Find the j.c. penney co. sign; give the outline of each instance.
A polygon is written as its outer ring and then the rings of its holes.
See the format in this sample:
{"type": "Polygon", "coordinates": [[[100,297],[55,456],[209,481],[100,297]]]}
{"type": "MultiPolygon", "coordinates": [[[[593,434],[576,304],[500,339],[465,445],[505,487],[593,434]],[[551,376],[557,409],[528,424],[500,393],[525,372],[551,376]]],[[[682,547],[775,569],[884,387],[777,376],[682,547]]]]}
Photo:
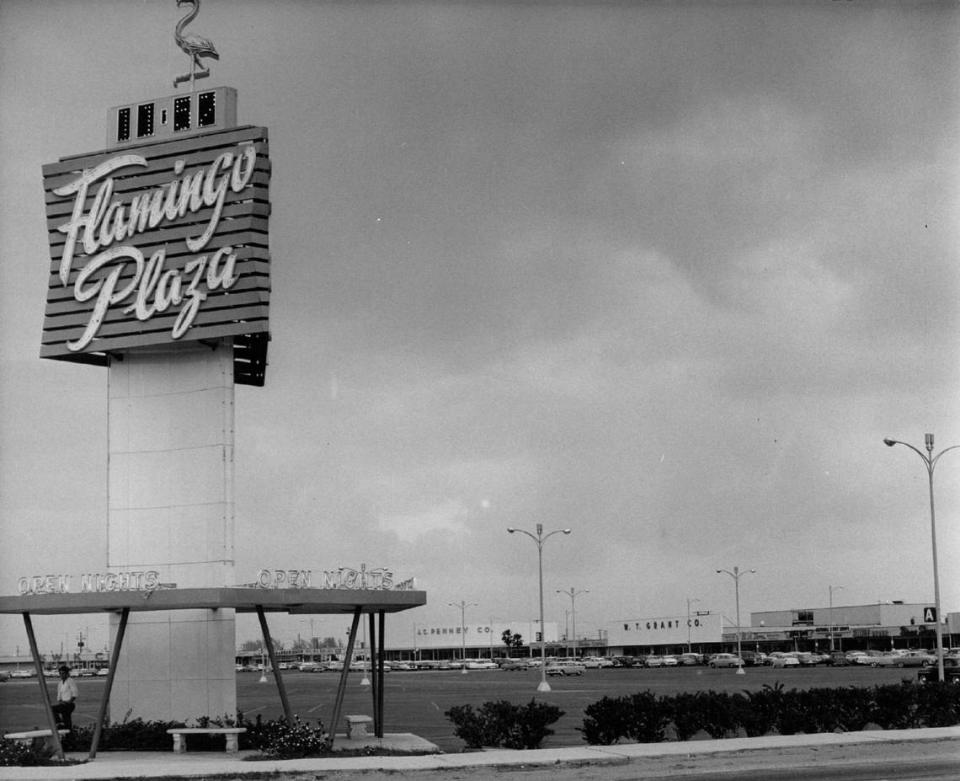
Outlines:
{"type": "Polygon", "coordinates": [[[109,352],[187,340],[197,341],[232,336],[246,339],[268,333],[269,275],[268,227],[270,170],[266,128],[248,127],[206,134],[114,152],[67,158],[43,168],[51,258],[50,276],[41,357],[103,363],[109,352]]]}

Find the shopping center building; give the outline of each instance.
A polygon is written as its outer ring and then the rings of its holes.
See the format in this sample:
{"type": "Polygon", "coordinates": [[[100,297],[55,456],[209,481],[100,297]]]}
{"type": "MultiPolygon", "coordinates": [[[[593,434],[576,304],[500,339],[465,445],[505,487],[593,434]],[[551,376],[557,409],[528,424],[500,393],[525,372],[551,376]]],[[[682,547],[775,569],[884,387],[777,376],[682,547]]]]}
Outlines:
{"type": "MultiPolygon", "coordinates": [[[[742,649],[769,653],[773,651],[886,650],[906,648],[935,649],[935,625],[929,621],[929,603],[886,602],[873,604],[799,608],[756,612],[744,616],[739,636],[742,649]]],[[[546,652],[547,656],[591,655],[610,656],[654,654],[677,654],[689,651],[705,654],[736,650],[738,637],[736,621],[716,611],[697,611],[690,614],[622,618],[605,624],[595,636],[565,637],[555,623],[546,622],[546,652]]],[[[418,624],[412,640],[395,637],[387,650],[389,659],[431,659],[486,658],[535,656],[540,652],[536,634],[537,620],[499,623],[489,622],[470,623],[461,633],[460,625],[418,624]],[[501,637],[506,629],[523,637],[522,647],[508,651],[501,637]]],[[[948,613],[943,628],[943,647],[960,647],[960,612],[948,613]]]]}

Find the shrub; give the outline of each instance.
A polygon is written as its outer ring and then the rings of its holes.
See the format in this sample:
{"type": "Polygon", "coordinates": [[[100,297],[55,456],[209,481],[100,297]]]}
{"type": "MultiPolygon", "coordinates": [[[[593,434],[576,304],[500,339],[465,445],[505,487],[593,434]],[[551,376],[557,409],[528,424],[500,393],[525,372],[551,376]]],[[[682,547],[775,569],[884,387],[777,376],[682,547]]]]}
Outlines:
{"type": "Polygon", "coordinates": [[[836,709],[838,720],[836,728],[842,731],[862,731],[870,721],[873,698],[872,690],[852,686],[841,690],[833,690],[836,697],[836,709]]]}
{"type": "Polygon", "coordinates": [[[925,727],[935,727],[952,726],[960,723],[960,687],[956,683],[946,682],[930,682],[919,686],[917,694],[919,708],[925,727]]]}
{"type": "Polygon", "coordinates": [[[672,716],[676,717],[670,708],[667,700],[659,699],[651,692],[647,691],[620,698],[603,697],[600,701],[587,706],[582,728],[578,728],[583,734],[586,741],[593,745],[610,745],[622,739],[628,739],[634,742],[662,742],[665,738],[665,730],[672,716]]]}
{"type": "Polygon", "coordinates": [[[696,693],[683,693],[676,695],[669,699],[669,715],[675,730],[676,739],[680,741],[686,741],[693,737],[703,726],[703,702],[705,698],[702,692],[696,693]]]}
{"type": "MultiPolygon", "coordinates": [[[[172,751],[172,737],[166,733],[169,728],[186,726],[183,721],[147,721],[137,718],[107,725],[102,730],[97,751],[121,751],[125,750],[148,751],[172,751]]],[[[83,726],[75,725],[71,733],[64,737],[62,744],[65,751],[90,751],[94,730],[94,724],[83,726]]]]}
{"type": "Polygon", "coordinates": [[[330,738],[319,721],[317,727],[312,727],[300,720],[299,716],[295,716],[292,725],[282,718],[264,725],[261,734],[262,741],[260,747],[264,754],[275,759],[290,759],[324,755],[330,752],[330,738]]]}
{"type": "Polygon", "coordinates": [[[527,705],[518,707],[513,714],[513,725],[502,745],[507,748],[518,749],[535,749],[539,747],[543,740],[555,732],[547,726],[554,723],[565,713],[555,706],[531,700],[527,705]]]}
{"type": "Polygon", "coordinates": [[[42,758],[35,753],[30,746],[19,742],[0,737],[0,766],[33,766],[41,764],[42,758]]]}
{"type": "Polygon", "coordinates": [[[443,714],[455,724],[454,734],[465,742],[468,748],[497,747],[520,749],[536,749],[546,737],[554,732],[547,726],[557,721],[564,714],[557,707],[532,700],[527,705],[517,706],[505,700],[485,702],[478,710],[469,705],[454,706],[443,714]]]}
{"type": "Polygon", "coordinates": [[[874,688],[874,699],[872,711],[869,720],[875,723],[883,729],[909,729],[923,726],[920,718],[918,685],[909,684],[878,686],[874,688]]]}
{"type": "Polygon", "coordinates": [[[611,745],[628,734],[628,700],[624,698],[614,698],[606,696],[600,700],[585,707],[585,717],[583,721],[583,726],[577,729],[582,732],[585,740],[592,745],[611,745]]]}
{"type": "Polygon", "coordinates": [[[724,738],[731,734],[735,735],[739,726],[736,711],[731,701],[731,696],[725,692],[707,692],[701,698],[701,729],[705,730],[712,738],[719,739],[724,738]]]}

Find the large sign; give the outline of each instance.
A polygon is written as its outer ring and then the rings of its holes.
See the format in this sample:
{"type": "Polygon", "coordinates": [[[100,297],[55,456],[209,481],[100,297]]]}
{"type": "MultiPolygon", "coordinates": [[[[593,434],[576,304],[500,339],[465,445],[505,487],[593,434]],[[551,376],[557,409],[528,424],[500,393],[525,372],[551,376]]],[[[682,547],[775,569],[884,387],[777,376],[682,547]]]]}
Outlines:
{"type": "Polygon", "coordinates": [[[248,585],[252,587],[268,589],[310,589],[383,590],[398,590],[405,591],[414,590],[416,586],[414,578],[397,581],[392,570],[384,567],[368,569],[366,564],[361,564],[359,569],[347,567],[321,571],[315,581],[313,570],[295,569],[260,569],[254,582],[248,585]]]}
{"type": "Polygon", "coordinates": [[[685,644],[689,641],[693,643],[720,642],[722,630],[721,618],[720,614],[698,612],[689,616],[670,616],[650,618],[622,620],[608,624],[608,646],[663,646],[685,644]]]}
{"type": "Polygon", "coordinates": [[[69,574],[53,574],[26,576],[18,578],[18,592],[20,596],[42,594],[56,594],[71,593],[77,586],[80,593],[92,593],[122,591],[152,591],[162,588],[175,588],[176,584],[160,582],[160,572],[153,570],[129,571],[94,573],[84,573],[75,579],[69,574]]]}
{"type": "Polygon", "coordinates": [[[270,290],[268,236],[270,166],[266,128],[243,127],[107,152],[70,157],[43,167],[51,264],[40,357],[103,364],[111,352],[146,346],[234,337],[236,383],[263,385],[270,290]]]}

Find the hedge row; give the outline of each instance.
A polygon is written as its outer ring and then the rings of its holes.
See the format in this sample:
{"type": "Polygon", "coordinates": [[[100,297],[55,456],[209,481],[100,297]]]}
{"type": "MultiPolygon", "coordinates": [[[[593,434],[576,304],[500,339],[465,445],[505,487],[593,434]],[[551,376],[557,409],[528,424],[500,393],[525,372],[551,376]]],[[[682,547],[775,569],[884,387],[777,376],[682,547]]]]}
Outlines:
{"type": "MultiPolygon", "coordinates": [[[[239,735],[239,749],[258,749],[266,758],[285,759],[325,755],[331,752],[329,737],[322,723],[318,721],[312,726],[295,717],[293,724],[288,724],[284,718],[264,721],[259,715],[251,723],[240,712],[235,719],[227,716],[220,718],[198,717],[192,726],[212,726],[246,727],[246,732],[239,735]]],[[[137,718],[109,724],[103,728],[97,751],[172,751],[172,737],[167,733],[167,729],[186,726],[183,721],[146,721],[137,718]]],[[[0,738],[0,766],[43,765],[49,758],[46,751],[11,740],[0,738]]],[[[75,725],[72,731],[62,739],[62,749],[69,752],[88,752],[91,747],[94,730],[93,725],[75,725]]],[[[225,750],[224,735],[198,735],[191,736],[189,748],[194,751],[225,750]]]]}
{"type": "Polygon", "coordinates": [[[468,748],[497,747],[515,749],[536,749],[544,738],[554,732],[547,727],[558,720],[565,713],[557,707],[532,700],[528,705],[518,706],[504,700],[485,703],[476,710],[470,705],[456,706],[445,712],[445,716],[454,723],[456,736],[464,740],[468,748]]]}
{"type": "Polygon", "coordinates": [[[616,698],[606,697],[586,707],[581,731],[587,743],[608,745],[622,740],[633,742],[658,742],[667,740],[670,731],[677,740],[688,740],[702,731],[716,739],[741,735],[756,737],[773,733],[784,734],[859,731],[871,725],[884,729],[901,729],[960,725],[960,686],[949,683],[905,683],[863,688],[824,688],[784,690],[783,684],[765,685],[760,691],[732,693],[710,691],[659,697],[648,691],[616,698]]]}

